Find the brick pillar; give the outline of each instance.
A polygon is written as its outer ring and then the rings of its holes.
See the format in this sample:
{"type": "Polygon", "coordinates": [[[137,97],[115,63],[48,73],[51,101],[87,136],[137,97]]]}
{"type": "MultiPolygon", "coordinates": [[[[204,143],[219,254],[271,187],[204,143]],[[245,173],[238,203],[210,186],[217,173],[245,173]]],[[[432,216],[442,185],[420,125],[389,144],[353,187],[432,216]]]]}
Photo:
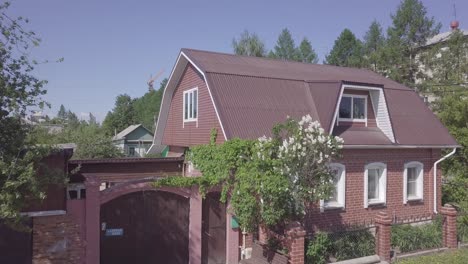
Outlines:
{"type": "Polygon", "coordinates": [[[456,221],[457,213],[456,209],[451,205],[447,204],[442,207],[440,211],[443,216],[445,217],[445,221],[443,223],[443,243],[445,247],[450,248],[457,248],[458,244],[457,239],[457,225],[456,221]]]}
{"type": "Polygon", "coordinates": [[[267,244],[268,240],[268,232],[267,228],[263,226],[259,226],[258,231],[258,241],[259,243],[264,245],[267,244]]]}
{"type": "Polygon", "coordinates": [[[193,187],[191,192],[190,201],[190,207],[189,220],[190,218],[189,227],[189,264],[196,264],[201,263],[202,251],[202,198],[199,192],[197,187],[193,187]]]}
{"type": "Polygon", "coordinates": [[[231,228],[231,223],[233,215],[230,212],[230,203],[228,202],[226,217],[226,262],[229,264],[238,264],[239,262],[240,251],[239,242],[239,228],[231,228]]]}
{"type": "Polygon", "coordinates": [[[390,262],[391,257],[390,252],[391,254],[391,225],[392,221],[388,214],[382,211],[377,214],[375,219],[376,229],[376,239],[375,237],[376,245],[376,253],[382,261],[390,262]]]}
{"type": "Polygon", "coordinates": [[[287,233],[286,231],[287,239],[289,242],[289,250],[290,264],[304,264],[305,262],[305,238],[306,232],[300,224],[296,223],[295,224],[289,227],[287,233]]]}
{"type": "Polygon", "coordinates": [[[86,182],[85,180],[86,194],[85,208],[86,214],[85,220],[86,226],[86,254],[85,258],[87,263],[99,263],[100,259],[100,188],[100,181],[97,176],[89,175],[85,174],[86,182]]]}

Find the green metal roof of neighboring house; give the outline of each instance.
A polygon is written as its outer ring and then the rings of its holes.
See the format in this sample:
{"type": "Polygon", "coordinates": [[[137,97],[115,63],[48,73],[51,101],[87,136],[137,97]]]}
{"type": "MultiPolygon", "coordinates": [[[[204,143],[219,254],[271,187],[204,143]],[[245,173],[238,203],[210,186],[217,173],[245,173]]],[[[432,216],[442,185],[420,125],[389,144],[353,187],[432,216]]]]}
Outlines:
{"type": "Polygon", "coordinates": [[[141,128],[147,131],[147,133],[153,136],[153,133],[149,130],[140,124],[135,124],[137,125],[131,125],[117,134],[111,139],[114,141],[125,140],[126,138],[126,137],[139,128],[141,128]]]}

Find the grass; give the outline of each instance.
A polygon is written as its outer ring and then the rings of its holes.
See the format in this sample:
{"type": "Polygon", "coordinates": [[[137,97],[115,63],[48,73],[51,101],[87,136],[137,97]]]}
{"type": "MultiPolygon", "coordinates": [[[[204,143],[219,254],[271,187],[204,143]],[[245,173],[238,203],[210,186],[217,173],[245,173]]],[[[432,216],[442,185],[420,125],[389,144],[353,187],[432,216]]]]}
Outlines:
{"type": "Polygon", "coordinates": [[[439,264],[437,263],[444,264],[464,264],[468,263],[468,248],[458,249],[459,250],[448,251],[441,253],[410,258],[398,261],[396,263],[403,264],[421,264],[430,263],[439,264]]]}

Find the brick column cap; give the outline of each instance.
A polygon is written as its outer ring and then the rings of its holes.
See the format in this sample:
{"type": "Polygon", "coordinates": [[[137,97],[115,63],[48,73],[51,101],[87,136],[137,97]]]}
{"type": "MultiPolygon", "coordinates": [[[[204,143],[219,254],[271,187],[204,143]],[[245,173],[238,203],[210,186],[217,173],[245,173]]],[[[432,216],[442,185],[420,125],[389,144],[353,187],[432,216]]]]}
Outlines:
{"type": "Polygon", "coordinates": [[[299,222],[292,222],[288,224],[286,233],[289,237],[294,238],[305,237],[306,233],[305,229],[302,226],[299,222]]]}
{"type": "Polygon", "coordinates": [[[449,216],[455,216],[457,215],[457,211],[455,207],[453,205],[449,204],[445,204],[441,209],[441,211],[440,209],[441,214],[449,216]]]}
{"type": "Polygon", "coordinates": [[[392,220],[385,211],[380,211],[376,216],[375,221],[377,224],[390,225],[391,225],[392,221],[392,220]]]}

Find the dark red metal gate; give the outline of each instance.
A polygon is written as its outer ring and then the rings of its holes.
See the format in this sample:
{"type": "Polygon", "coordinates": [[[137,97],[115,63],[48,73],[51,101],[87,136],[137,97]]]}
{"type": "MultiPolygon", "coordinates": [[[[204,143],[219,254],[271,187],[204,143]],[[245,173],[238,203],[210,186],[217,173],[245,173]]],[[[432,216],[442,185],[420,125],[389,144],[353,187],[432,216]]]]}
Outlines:
{"type": "Polygon", "coordinates": [[[133,263],[150,264],[163,263],[184,264],[188,263],[189,199],[172,193],[159,191],[146,191],[133,193],[122,196],[102,205],[101,210],[101,264],[128,264],[133,263]]]}
{"type": "Polygon", "coordinates": [[[208,193],[203,201],[202,210],[202,264],[226,264],[226,205],[220,202],[220,193],[208,193]]]}

